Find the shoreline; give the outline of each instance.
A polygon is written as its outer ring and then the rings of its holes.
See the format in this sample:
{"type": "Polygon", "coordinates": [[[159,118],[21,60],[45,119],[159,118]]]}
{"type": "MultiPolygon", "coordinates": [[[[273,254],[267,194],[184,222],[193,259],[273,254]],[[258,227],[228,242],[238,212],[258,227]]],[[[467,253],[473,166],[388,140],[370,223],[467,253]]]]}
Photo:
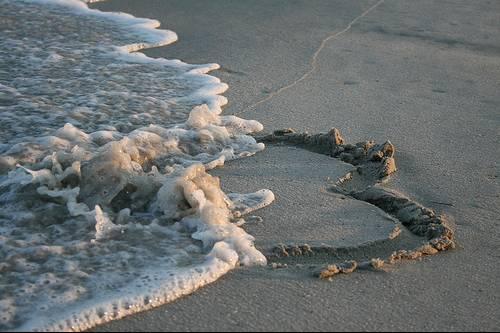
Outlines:
{"type": "MultiPolygon", "coordinates": [[[[495,259],[495,240],[498,235],[498,165],[495,159],[499,152],[495,142],[495,125],[500,122],[494,108],[500,104],[497,97],[499,55],[489,53],[495,47],[471,48],[472,40],[477,38],[477,24],[471,21],[461,33],[450,23],[467,21],[467,9],[482,10],[485,22],[494,15],[486,2],[446,8],[450,24],[446,26],[435,18],[445,11],[429,4],[397,3],[386,1],[342,38],[326,45],[318,59],[318,70],[303,84],[242,115],[263,122],[268,130],[291,127],[319,132],[334,126],[345,130],[349,142],[374,137],[378,142],[389,138],[397,145],[399,171],[388,186],[401,190],[422,203],[455,218],[460,249],[414,263],[406,263],[388,272],[364,272],[338,277],[331,283],[316,280],[299,270],[240,269],[192,295],[156,309],[96,328],[96,330],[251,330],[327,330],[333,327],[340,330],[366,329],[375,330],[413,329],[420,330],[494,330],[499,324],[499,285],[495,282],[500,269],[492,264],[495,259]],[[319,109],[310,111],[312,104],[319,109]]],[[[182,59],[189,63],[221,62],[221,70],[212,73],[230,86],[225,114],[232,113],[301,76],[320,37],[310,40],[299,31],[285,26],[279,18],[273,23],[264,20],[274,11],[263,5],[238,3],[231,6],[223,1],[211,3],[203,17],[185,10],[200,5],[198,1],[175,2],[139,1],[123,0],[92,4],[95,8],[124,11],[139,17],[152,17],[156,13],[169,13],[167,18],[157,16],[163,27],[175,31],[181,39],[174,45],[144,51],[148,55],[182,59]],[[210,14],[218,11],[225,12],[227,18],[242,20],[234,31],[220,31],[210,14]],[[257,47],[256,39],[244,34],[247,26],[263,27],[260,32],[278,45],[269,49],[257,47]],[[203,31],[208,41],[195,40],[203,33],[188,24],[193,20],[212,29],[203,31]],[[261,10],[260,17],[232,17],[247,12],[239,6],[261,10]],[[297,43],[281,44],[281,27],[297,43]],[[250,46],[243,50],[234,39],[241,37],[250,46]],[[269,54],[287,55],[291,61],[269,58],[269,54]],[[299,69],[287,73],[286,65],[295,61],[299,69]],[[255,65],[263,58],[270,60],[262,69],[255,65]],[[228,50],[215,46],[216,41],[226,46],[228,50]]],[[[253,181],[237,170],[243,165],[255,163],[246,158],[215,172],[229,188],[246,187],[253,181]]],[[[352,15],[347,19],[342,12],[334,15],[339,31],[361,10],[354,5],[317,1],[314,5],[327,7],[337,5],[352,15]]],[[[301,22],[299,12],[306,17],[315,17],[306,3],[298,2],[283,14],[285,18],[293,16],[292,22],[301,22]]],[[[260,226],[249,226],[256,238],[274,235],[265,226],[280,219],[271,212],[260,226]]],[[[485,32],[482,42],[488,45],[500,45],[494,34],[498,26],[481,23],[485,32]]],[[[292,214],[296,208],[291,200],[274,203],[292,214]]],[[[327,17],[322,17],[309,28],[323,31],[327,17]]],[[[279,189],[294,179],[272,180],[279,189]]],[[[273,164],[285,168],[285,158],[271,158],[273,164]]],[[[294,173],[297,179],[307,181],[312,173],[294,173]]],[[[337,212],[334,219],[341,219],[346,212],[337,212]]],[[[293,231],[280,224],[284,234],[293,231]]],[[[366,7],[375,2],[362,2],[366,7]]]]}

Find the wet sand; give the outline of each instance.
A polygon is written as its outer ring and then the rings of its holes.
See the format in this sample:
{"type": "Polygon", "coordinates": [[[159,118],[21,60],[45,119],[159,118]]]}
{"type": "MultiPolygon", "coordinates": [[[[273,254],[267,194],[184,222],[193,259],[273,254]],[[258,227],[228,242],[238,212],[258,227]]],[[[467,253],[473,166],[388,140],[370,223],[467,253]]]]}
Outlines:
{"type": "MultiPolygon", "coordinates": [[[[494,330],[500,327],[499,245],[500,223],[499,150],[500,105],[500,5],[493,1],[280,1],[206,1],[113,0],[91,5],[102,10],[124,11],[140,17],[154,18],[179,35],[179,41],[171,46],[145,51],[149,56],[181,59],[190,63],[218,62],[223,68],[213,73],[229,85],[229,103],[223,112],[261,121],[268,132],[289,127],[316,133],[338,127],[350,143],[374,138],[378,143],[389,139],[396,146],[398,171],[387,184],[437,212],[449,215],[455,225],[457,248],[422,260],[397,264],[381,272],[363,271],[335,277],[332,282],[317,280],[302,265],[283,269],[261,268],[239,269],[194,294],[153,310],[99,327],[101,331],[297,330],[494,330]]],[[[264,248],[280,242],[330,243],[336,246],[357,245],[386,238],[391,229],[387,222],[354,205],[361,205],[320,192],[321,184],[344,173],[346,166],[340,161],[294,148],[272,147],[255,157],[229,163],[214,173],[221,177],[225,191],[249,191],[268,186],[278,195],[275,205],[255,213],[264,221],[248,222],[247,230],[257,238],[257,246],[264,248]]],[[[299,264],[306,266],[312,261],[303,260],[299,264]]]]}

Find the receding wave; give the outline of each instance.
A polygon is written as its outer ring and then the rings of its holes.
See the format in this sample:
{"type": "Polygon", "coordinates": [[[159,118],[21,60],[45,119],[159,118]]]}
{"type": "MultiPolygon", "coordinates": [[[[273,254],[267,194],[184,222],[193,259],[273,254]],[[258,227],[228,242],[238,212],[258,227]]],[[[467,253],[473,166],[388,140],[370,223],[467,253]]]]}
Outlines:
{"type": "Polygon", "coordinates": [[[174,32],[156,29],[159,22],[123,14],[104,13],[90,9],[82,2],[74,0],[0,0],[0,330],[81,330],[168,302],[215,280],[239,264],[250,265],[265,264],[266,259],[253,245],[254,239],[239,227],[243,215],[272,202],[275,196],[266,189],[250,195],[234,194],[227,196],[220,188],[219,180],[205,172],[231,159],[252,155],[265,147],[248,135],[263,129],[260,123],[220,114],[226,99],[221,95],[228,87],[207,73],[219,67],[215,64],[190,65],[177,60],[152,59],[134,51],[151,46],[165,45],[177,40],[174,32]]]}

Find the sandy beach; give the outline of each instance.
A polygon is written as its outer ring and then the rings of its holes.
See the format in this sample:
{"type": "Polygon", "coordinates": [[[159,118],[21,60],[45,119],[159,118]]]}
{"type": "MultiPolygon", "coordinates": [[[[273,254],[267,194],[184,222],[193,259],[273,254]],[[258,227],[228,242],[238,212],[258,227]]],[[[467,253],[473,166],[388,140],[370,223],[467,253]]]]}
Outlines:
{"type": "MultiPolygon", "coordinates": [[[[499,244],[500,228],[499,145],[500,121],[500,3],[493,1],[349,1],[111,0],[90,5],[104,11],[119,11],[159,20],[164,28],[175,31],[180,39],[174,45],[144,51],[148,56],[182,60],[189,63],[219,62],[221,69],[211,73],[229,85],[224,112],[263,123],[266,132],[287,128],[318,133],[337,127],[348,142],[389,140],[395,145],[398,170],[385,186],[401,192],[453,221],[457,248],[437,255],[393,265],[383,271],[362,271],[325,281],[313,277],[307,265],[329,258],[306,258],[287,268],[240,268],[193,294],[155,309],[98,327],[95,331],[184,331],[345,330],[491,331],[500,328],[499,244]]],[[[211,173],[220,177],[225,192],[249,192],[268,187],[276,194],[276,203],[255,213],[260,218],[250,219],[245,229],[255,237],[257,248],[267,249],[280,243],[328,244],[337,247],[356,247],[389,239],[395,225],[370,205],[321,191],[329,181],[345,174],[348,166],[339,160],[294,147],[271,146],[255,156],[231,162],[211,173]]],[[[395,246],[407,246],[418,240],[403,232],[395,246]]]]}

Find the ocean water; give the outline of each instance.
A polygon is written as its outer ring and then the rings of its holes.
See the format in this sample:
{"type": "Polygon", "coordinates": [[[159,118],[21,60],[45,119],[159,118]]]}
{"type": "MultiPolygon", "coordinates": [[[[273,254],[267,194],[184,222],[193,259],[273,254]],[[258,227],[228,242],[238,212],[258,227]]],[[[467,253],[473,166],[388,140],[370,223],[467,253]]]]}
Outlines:
{"type": "Polygon", "coordinates": [[[206,73],[219,67],[215,64],[191,65],[177,60],[151,59],[135,50],[173,43],[177,38],[174,32],[157,29],[158,22],[124,14],[106,13],[88,9],[86,4],[77,0],[0,0],[0,330],[81,330],[171,301],[215,280],[238,265],[264,265],[267,259],[253,246],[254,238],[239,227],[245,214],[269,204],[275,199],[271,191],[263,190],[256,193],[227,195],[221,190],[219,180],[206,172],[228,160],[252,155],[265,148],[248,135],[263,129],[259,122],[221,115],[226,99],[221,95],[228,86],[206,73]]]}

